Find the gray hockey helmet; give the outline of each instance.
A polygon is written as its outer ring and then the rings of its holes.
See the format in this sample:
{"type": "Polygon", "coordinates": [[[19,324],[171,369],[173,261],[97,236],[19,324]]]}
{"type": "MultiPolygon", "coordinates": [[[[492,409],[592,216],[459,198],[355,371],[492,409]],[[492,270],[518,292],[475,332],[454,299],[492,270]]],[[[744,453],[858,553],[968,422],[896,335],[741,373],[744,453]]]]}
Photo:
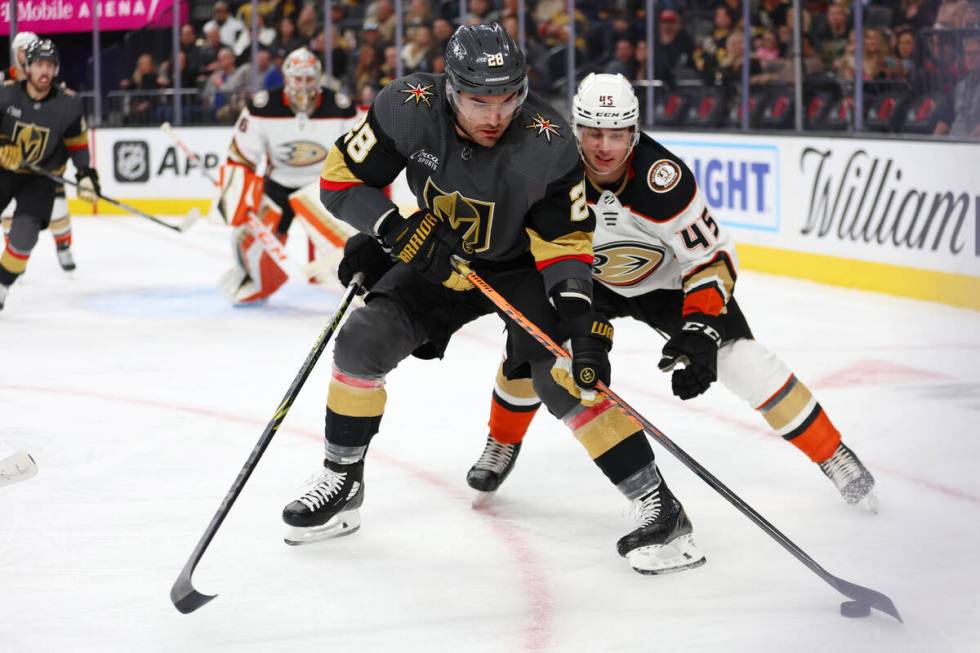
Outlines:
{"type": "MultiPolygon", "coordinates": [[[[450,90],[484,96],[508,95],[516,92],[522,101],[527,94],[528,84],[525,56],[508,32],[498,22],[490,25],[464,25],[459,27],[447,43],[445,58],[445,66],[450,90]]],[[[450,101],[453,102],[453,93],[449,93],[450,101]]]]}

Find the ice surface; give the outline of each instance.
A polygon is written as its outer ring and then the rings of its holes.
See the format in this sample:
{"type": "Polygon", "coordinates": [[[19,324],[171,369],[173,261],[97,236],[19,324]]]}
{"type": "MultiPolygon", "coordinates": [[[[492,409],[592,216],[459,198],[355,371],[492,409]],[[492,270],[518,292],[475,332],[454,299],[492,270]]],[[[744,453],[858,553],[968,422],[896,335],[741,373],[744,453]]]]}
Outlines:
{"type": "Polygon", "coordinates": [[[0,651],[684,651],[980,651],[980,571],[976,525],[979,514],[980,313],[744,272],[737,293],[758,339],[780,353],[817,395],[848,442],[877,476],[882,511],[875,517],[848,508],[814,464],[770,433],[760,417],[721,387],[683,404],[669,395],[669,378],[655,370],[662,339],[641,324],[618,322],[613,387],[835,575],[889,593],[907,621],[904,626],[877,613],[860,621],[840,618],[839,596],[658,447],[663,472],[686,507],[708,565],[663,578],[636,575],[615,552],[615,541],[631,527],[623,501],[560,423],[543,413],[535,420],[515,470],[489,507],[473,511],[464,474],[482,450],[492,381],[502,344],[499,320],[488,316],[461,331],[442,362],[407,361],[389,376],[387,415],[368,459],[362,529],[354,536],[307,547],[286,547],[279,512],[319,464],[329,350],[194,575],[197,589],[221,596],[191,616],[180,615],[169,602],[170,587],[275,408],[341,292],[291,283],[263,307],[231,308],[214,285],[230,258],[226,231],[204,222],[182,236],[137,219],[75,220],[77,271],[71,279],[58,268],[49,234],[42,234],[25,277],[13,287],[0,320],[0,443],[30,451],[41,469],[34,479],[0,489],[0,651]]]}

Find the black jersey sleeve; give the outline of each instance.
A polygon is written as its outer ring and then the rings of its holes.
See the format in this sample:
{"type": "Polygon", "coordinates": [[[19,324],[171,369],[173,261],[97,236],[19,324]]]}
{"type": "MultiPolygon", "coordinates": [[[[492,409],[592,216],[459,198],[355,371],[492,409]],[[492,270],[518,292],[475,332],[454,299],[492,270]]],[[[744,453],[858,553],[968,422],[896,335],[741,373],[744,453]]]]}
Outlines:
{"type": "MultiPolygon", "coordinates": [[[[62,137],[63,143],[77,170],[90,167],[90,160],[88,130],[80,99],[68,104],[77,110],[77,115],[69,124],[62,137]]],[[[72,96],[70,100],[76,100],[72,96]]]]}
{"type": "Polygon", "coordinates": [[[582,164],[575,155],[575,163],[562,174],[548,184],[544,197],[530,207],[526,228],[530,241],[530,248],[538,269],[542,273],[549,296],[557,284],[566,279],[579,279],[591,285],[593,256],[592,239],[595,223],[594,213],[586,201],[586,190],[582,164]]]}
{"type": "Polygon", "coordinates": [[[365,233],[373,233],[381,219],[397,207],[384,193],[382,189],[393,181],[406,165],[406,158],[397,150],[393,137],[382,126],[377,114],[378,104],[386,99],[382,92],[372,109],[331,147],[321,173],[320,186],[321,203],[333,214],[365,233]]]}

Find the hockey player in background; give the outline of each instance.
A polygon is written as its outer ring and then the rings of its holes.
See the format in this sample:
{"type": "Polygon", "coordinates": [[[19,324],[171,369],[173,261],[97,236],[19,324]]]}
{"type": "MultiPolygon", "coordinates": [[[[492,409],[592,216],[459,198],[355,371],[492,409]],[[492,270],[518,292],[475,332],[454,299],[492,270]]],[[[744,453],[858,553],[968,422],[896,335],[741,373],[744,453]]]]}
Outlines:
{"type": "MultiPolygon", "coordinates": [[[[70,272],[77,268],[71,251],[72,237],[71,222],[64,184],[57,184],[55,197],[49,229],[55,241],[56,253],[59,263],[65,271],[70,272]]],[[[11,47],[11,65],[5,76],[5,81],[12,82],[22,81],[27,78],[24,69],[25,57],[27,46],[38,40],[38,36],[32,32],[20,32],[14,37],[11,47]]],[[[8,240],[12,223],[13,207],[9,206],[1,219],[4,236],[8,240]]]]}
{"type": "Polygon", "coordinates": [[[14,199],[17,204],[13,216],[9,237],[0,260],[0,309],[4,304],[9,288],[25,269],[31,252],[37,241],[39,232],[49,226],[57,187],[54,182],[25,168],[24,163],[34,164],[58,175],[62,174],[70,156],[75,166],[79,197],[95,203],[99,192],[98,175],[90,165],[87,130],[81,99],[52,83],[59,69],[58,54],[53,42],[40,38],[29,45],[25,55],[26,80],[0,87],[0,213],[14,199]]]}
{"type": "MultiPolygon", "coordinates": [[[[755,340],[733,294],[737,268],[734,245],[709,208],[692,173],[680,159],[638,128],[638,102],[630,84],[622,75],[592,74],[583,80],[573,101],[574,125],[588,180],[588,200],[598,215],[595,236],[595,308],[612,318],[629,316],[651,326],[667,338],[658,367],[672,373],[672,393],[684,400],[703,394],[716,379],[760,413],[772,430],[808,456],[834,484],[846,502],[876,512],[873,476],[847,446],[817,400],[777,355],[755,340]]],[[[470,486],[481,492],[494,493],[513,467],[529,424],[540,404],[525,368],[520,374],[499,371],[491,402],[490,431],[483,453],[466,477],[470,486]]]]}
{"type": "Polygon", "coordinates": [[[321,85],[322,70],[319,60],[305,47],[288,54],[283,66],[284,86],[257,93],[242,111],[235,125],[227,162],[223,170],[219,210],[233,229],[234,267],[222,276],[221,287],[234,303],[247,303],[266,298],[278,289],[289,277],[266,251],[249,218],[260,220],[284,244],[295,215],[299,215],[313,238],[321,238],[341,247],[348,233],[338,231],[338,224],[324,211],[319,199],[319,173],[330,145],[349,129],[355,120],[356,111],[348,97],[321,85]]]}
{"type": "MultiPolygon", "coordinates": [[[[371,272],[385,257],[379,242],[399,261],[377,280],[371,275],[366,305],[353,312],[337,336],[326,411],[324,471],[307,492],[284,508],[288,544],[299,544],[354,532],[360,525],[358,510],[364,495],[364,458],[385,412],[385,375],[413,352],[420,357],[441,357],[454,331],[496,308],[451,266],[451,256],[461,256],[506,299],[550,336],[571,341],[572,369],[556,367],[554,357],[524,331],[508,322],[508,361],[513,368],[529,365],[535,389],[553,414],[563,419],[603,473],[645,515],[658,514],[618,541],[618,548],[642,574],[696,567],[705,561],[693,544],[691,523],[659,474],[649,442],[634,422],[603,397],[587,397],[598,381],[610,382],[608,355],[614,333],[606,319],[592,308],[592,232],[596,221],[586,202],[582,166],[568,125],[541,98],[529,93],[525,61],[518,47],[502,26],[461,26],[446,45],[446,74],[417,73],[395,80],[380,93],[367,116],[331,149],[323,170],[322,199],[329,210],[363,232],[349,241],[341,281],[358,271],[371,272]],[[421,209],[404,218],[380,190],[404,170],[421,209]]],[[[421,416],[449,399],[444,390],[433,389],[431,406],[418,406],[421,416]]],[[[426,419],[411,422],[411,430],[425,429],[426,419]]]]}

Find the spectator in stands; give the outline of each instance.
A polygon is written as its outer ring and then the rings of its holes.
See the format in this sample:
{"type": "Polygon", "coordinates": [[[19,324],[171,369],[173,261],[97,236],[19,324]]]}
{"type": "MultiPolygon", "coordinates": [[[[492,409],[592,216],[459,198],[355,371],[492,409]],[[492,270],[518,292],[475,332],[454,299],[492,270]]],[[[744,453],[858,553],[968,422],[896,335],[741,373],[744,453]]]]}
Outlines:
{"type": "Polygon", "coordinates": [[[499,21],[500,15],[498,11],[492,9],[488,0],[468,0],[467,7],[468,10],[462,21],[466,25],[487,24],[494,22],[499,21]]]}
{"type": "Polygon", "coordinates": [[[396,25],[396,17],[392,2],[389,0],[377,0],[367,9],[366,16],[366,20],[377,24],[381,42],[385,45],[393,44],[396,25]]]}
{"type": "MultiPolygon", "coordinates": [[[[537,90],[547,83],[547,79],[542,75],[542,71],[547,69],[547,51],[533,36],[529,30],[526,34],[526,42],[524,50],[527,64],[530,84],[532,89],[537,90]]],[[[501,24],[514,40],[519,42],[519,25],[516,16],[507,16],[501,19],[501,24]]],[[[440,66],[444,67],[444,59],[440,62],[433,58],[433,72],[440,72],[435,69],[440,66]]],[[[445,51],[444,47],[436,49],[437,58],[445,51]]]]}
{"type": "MultiPolygon", "coordinates": [[[[332,44],[331,51],[332,69],[324,72],[337,80],[346,78],[348,70],[349,54],[344,48],[336,25],[331,25],[332,44]]],[[[321,61],[325,58],[326,34],[322,29],[316,35],[312,41],[310,49],[321,61]]]]}
{"type": "Polygon", "coordinates": [[[237,114],[234,107],[238,104],[236,96],[239,91],[243,90],[241,86],[242,76],[236,76],[235,56],[230,48],[223,47],[218,53],[216,70],[209,77],[204,89],[203,94],[206,107],[212,111],[212,115],[219,121],[233,121],[237,114]]]}
{"type": "Polygon", "coordinates": [[[787,24],[787,14],[790,6],[787,0],[761,0],[760,6],[758,12],[758,20],[760,25],[767,30],[775,30],[779,27],[787,24]]]}
{"type": "Polygon", "coordinates": [[[963,22],[962,15],[969,5],[968,0],[946,0],[939,6],[934,27],[941,29],[957,29],[961,27],[963,22]]]}
{"type": "Polygon", "coordinates": [[[197,85],[198,79],[202,65],[202,54],[201,45],[198,44],[198,39],[193,26],[190,24],[185,24],[181,26],[180,37],[180,52],[185,56],[185,62],[181,69],[181,80],[183,88],[191,88],[197,85]]]}
{"type": "Polygon", "coordinates": [[[205,33],[212,24],[218,28],[221,44],[230,49],[236,57],[242,55],[250,43],[250,34],[244,23],[236,17],[231,16],[228,3],[224,0],[218,0],[213,6],[213,19],[204,25],[205,33]]]}
{"type": "Polygon", "coordinates": [[[230,103],[237,113],[243,106],[244,95],[259,90],[268,90],[284,84],[284,77],[272,60],[272,53],[267,47],[260,46],[257,53],[256,64],[258,76],[257,82],[253,86],[252,66],[250,61],[238,67],[233,78],[225,86],[242,91],[242,96],[234,98],[230,103]]]}
{"type": "Polygon", "coordinates": [[[975,29],[980,28],[980,4],[976,3],[969,3],[961,13],[959,28],[962,29],[975,29]]]}
{"type": "Polygon", "coordinates": [[[405,12],[404,20],[404,24],[409,27],[421,25],[431,25],[432,21],[432,12],[429,0],[411,0],[405,12]]]}
{"type": "Polygon", "coordinates": [[[136,66],[131,78],[120,80],[120,89],[132,91],[148,91],[146,94],[134,94],[128,97],[129,103],[125,119],[128,124],[148,124],[153,121],[152,113],[158,99],[157,90],[161,88],[158,69],[152,54],[144,53],[137,58],[136,66]]]}
{"type": "MultiPolygon", "coordinates": [[[[258,22],[257,39],[260,45],[270,49],[275,42],[277,37],[277,32],[275,28],[268,25],[266,16],[259,11],[258,18],[258,22]]],[[[248,29],[251,29],[250,24],[248,29]]]]}
{"type": "Polygon", "coordinates": [[[714,9],[712,31],[701,38],[692,55],[692,60],[694,67],[698,72],[705,83],[711,84],[720,81],[720,70],[721,60],[725,57],[727,39],[733,27],[733,18],[727,6],[720,5],[714,9]]]}
{"type": "Polygon", "coordinates": [[[630,40],[624,38],[616,42],[613,59],[606,65],[604,72],[612,74],[621,74],[627,79],[634,79],[638,73],[637,68],[638,64],[635,55],[635,48],[633,44],[630,40]]]}
{"type": "MultiPolygon", "coordinates": [[[[432,72],[435,74],[440,74],[445,73],[445,59],[443,54],[440,53],[435,55],[432,59],[432,72]]],[[[529,68],[529,74],[531,72],[529,68]]]]}
{"type": "Polygon", "coordinates": [[[772,28],[763,32],[760,42],[755,51],[755,56],[765,68],[766,63],[778,62],[781,58],[781,51],[778,37],[776,33],[772,28]]]}
{"type": "MultiPolygon", "coordinates": [[[[740,85],[742,80],[742,70],[744,63],[744,37],[742,31],[733,31],[727,39],[724,57],[721,61],[719,75],[724,84],[731,87],[736,87],[740,85]]],[[[769,75],[764,74],[758,61],[750,56],[749,65],[749,79],[750,85],[771,81],[769,75]]]]}
{"type": "MultiPolygon", "coordinates": [[[[886,79],[897,74],[898,66],[897,60],[891,55],[890,47],[881,30],[876,28],[865,29],[864,36],[863,69],[862,80],[871,81],[886,79]]],[[[851,42],[847,48],[847,54],[839,60],[835,66],[837,71],[846,80],[856,80],[856,75],[854,38],[852,34],[851,42]]]]}
{"type": "Polygon", "coordinates": [[[980,36],[971,35],[963,38],[962,43],[963,66],[965,74],[956,85],[953,100],[953,117],[944,116],[937,124],[934,133],[938,135],[948,135],[960,138],[980,139],[980,36]]]}
{"type": "Polygon", "coordinates": [[[197,61],[192,63],[192,67],[196,68],[197,72],[198,87],[202,88],[211,74],[218,67],[217,60],[218,54],[222,46],[220,42],[220,34],[218,26],[214,22],[206,24],[203,30],[204,36],[204,45],[199,47],[198,57],[197,61]]]}
{"type": "Polygon", "coordinates": [[[281,49],[285,51],[287,54],[305,45],[304,40],[297,35],[295,22],[290,17],[283,17],[278,24],[278,33],[277,38],[271,48],[274,51],[281,49]]]}
{"type": "Polygon", "coordinates": [[[814,21],[812,37],[814,43],[819,50],[825,64],[829,67],[846,55],[849,37],[848,14],[845,8],[839,4],[833,4],[828,7],[826,17],[822,24],[818,21],[814,21]]]}
{"type": "Polygon", "coordinates": [[[896,44],[895,48],[897,64],[894,77],[907,82],[918,94],[927,90],[924,83],[923,74],[922,59],[915,34],[907,25],[897,29],[895,40],[896,44]]]}
{"type": "Polygon", "coordinates": [[[360,35],[358,42],[359,45],[367,45],[375,49],[380,61],[384,47],[379,30],[378,24],[374,22],[369,21],[364,23],[360,35]]]}
{"type": "Polygon", "coordinates": [[[907,26],[917,33],[921,30],[931,28],[935,22],[940,0],[901,0],[893,16],[893,25],[898,26],[903,25],[907,26]]]}
{"type": "Polygon", "coordinates": [[[683,28],[681,17],[675,10],[666,9],[660,12],[657,23],[657,33],[655,39],[654,61],[656,78],[664,80],[667,84],[673,84],[675,69],[680,66],[693,67],[693,57],[694,45],[690,36],[683,28]]]}
{"type": "Polygon", "coordinates": [[[398,77],[397,72],[397,63],[399,58],[399,54],[395,46],[391,45],[385,48],[383,54],[383,60],[380,69],[381,72],[379,80],[380,87],[386,86],[398,77]]]}
{"type": "Polygon", "coordinates": [[[303,5],[298,14],[296,22],[296,31],[297,35],[301,40],[303,46],[308,46],[318,31],[318,19],[315,5],[308,2],[303,5]]]}
{"type": "Polygon", "coordinates": [[[356,65],[350,78],[348,84],[354,91],[354,96],[361,99],[364,95],[363,90],[367,87],[376,90],[380,87],[381,66],[380,55],[372,45],[362,44],[359,50],[356,65]]]}
{"type": "Polygon", "coordinates": [[[431,63],[434,41],[431,29],[424,24],[408,29],[407,40],[402,49],[401,56],[406,74],[413,72],[431,72],[431,63]]]}

